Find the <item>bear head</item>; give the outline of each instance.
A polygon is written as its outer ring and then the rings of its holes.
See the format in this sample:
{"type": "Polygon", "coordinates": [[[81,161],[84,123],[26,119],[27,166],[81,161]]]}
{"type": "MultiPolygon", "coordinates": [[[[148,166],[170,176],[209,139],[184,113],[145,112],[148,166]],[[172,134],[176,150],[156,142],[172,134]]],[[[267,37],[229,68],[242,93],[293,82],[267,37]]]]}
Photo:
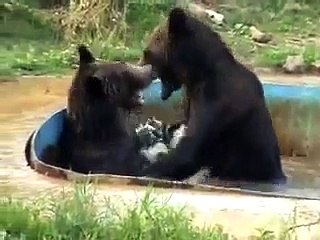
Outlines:
{"type": "Polygon", "coordinates": [[[143,89],[150,85],[155,76],[151,65],[139,66],[127,63],[120,62],[106,63],[108,62],[97,63],[89,49],[83,45],[78,46],[79,62],[79,68],[74,81],[75,86],[72,88],[77,88],[82,90],[82,97],[86,98],[86,105],[89,102],[93,103],[101,102],[122,108],[126,110],[130,110],[137,107],[142,106],[144,101],[143,96],[143,89]]]}
{"type": "Polygon", "coordinates": [[[214,32],[211,28],[186,11],[178,7],[171,10],[167,20],[164,24],[160,24],[153,32],[140,60],[139,65],[151,64],[161,80],[162,84],[161,99],[165,100],[169,98],[173,92],[179,89],[184,85],[191,87],[195,84],[195,80],[197,81],[203,79],[214,70],[214,62],[205,60],[208,59],[208,49],[215,48],[215,53],[213,57],[217,57],[224,52],[225,48],[218,34],[214,32]],[[202,69],[200,73],[198,69],[202,69]]]}

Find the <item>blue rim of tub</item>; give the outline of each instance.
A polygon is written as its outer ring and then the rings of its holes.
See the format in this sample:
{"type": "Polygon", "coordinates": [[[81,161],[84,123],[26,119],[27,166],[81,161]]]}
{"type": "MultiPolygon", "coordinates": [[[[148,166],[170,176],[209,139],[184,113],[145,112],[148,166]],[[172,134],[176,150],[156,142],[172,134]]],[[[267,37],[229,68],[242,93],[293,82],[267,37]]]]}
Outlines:
{"type": "MultiPolygon", "coordinates": [[[[292,85],[269,83],[263,83],[264,92],[266,99],[270,99],[270,100],[274,99],[287,101],[290,100],[299,100],[307,102],[310,101],[320,101],[320,85],[292,85]]],[[[168,106],[175,102],[179,101],[181,94],[181,90],[174,92],[170,98],[166,101],[162,101],[160,98],[161,86],[161,81],[157,79],[153,81],[153,83],[146,89],[144,91],[145,105],[153,105],[168,106]]]]}
{"type": "MultiPolygon", "coordinates": [[[[35,132],[32,138],[32,144],[33,160],[41,161],[44,148],[49,145],[55,145],[61,132],[66,112],[64,107],[48,117],[43,123],[35,132]]],[[[314,101],[320,101],[320,86],[292,85],[284,85],[265,83],[263,85],[266,98],[267,99],[289,100],[314,101]]],[[[148,88],[144,90],[145,105],[152,105],[154,104],[164,106],[168,106],[180,99],[180,91],[175,92],[167,101],[163,101],[160,99],[161,83],[159,80],[155,80],[148,88]]],[[[253,190],[236,189],[234,190],[239,190],[242,192],[246,192],[249,194],[256,194],[268,196],[269,192],[264,192],[253,190]]],[[[270,194],[274,197],[301,198],[303,197],[288,195],[281,193],[275,195],[272,193],[270,194]]],[[[307,199],[315,199],[319,200],[319,198],[314,198],[312,197],[307,199]]],[[[306,199],[306,197],[302,198],[306,199]]]]}

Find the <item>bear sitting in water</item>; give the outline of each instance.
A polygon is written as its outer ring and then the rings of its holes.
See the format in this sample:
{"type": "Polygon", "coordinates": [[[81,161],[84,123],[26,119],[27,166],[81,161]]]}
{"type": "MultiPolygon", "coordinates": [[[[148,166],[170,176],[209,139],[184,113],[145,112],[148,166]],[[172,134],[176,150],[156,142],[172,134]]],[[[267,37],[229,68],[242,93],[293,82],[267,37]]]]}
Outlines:
{"type": "Polygon", "coordinates": [[[159,161],[154,162],[144,171],[147,176],[180,180],[184,179],[192,175],[203,167],[208,167],[211,172],[211,176],[223,180],[246,181],[274,183],[283,183],[287,181],[282,169],[278,144],[270,115],[266,106],[262,85],[254,73],[247,69],[235,59],[218,34],[209,27],[192,16],[182,9],[174,8],[170,13],[166,24],[159,26],[154,32],[141,60],[141,64],[151,64],[162,82],[162,99],[167,100],[173,92],[185,86],[190,109],[187,126],[186,136],[182,138],[176,149],[172,151],[159,161]]]}
{"type": "Polygon", "coordinates": [[[68,163],[72,170],[83,173],[105,173],[137,176],[148,161],[144,156],[139,153],[139,148],[134,129],[130,129],[128,122],[129,112],[143,104],[142,90],[152,83],[153,75],[151,65],[146,65],[141,67],[124,63],[97,63],[89,50],[84,45],[78,48],[80,59],[80,66],[74,78],[69,91],[66,124],[61,143],[63,158],[69,161],[68,163]]]}

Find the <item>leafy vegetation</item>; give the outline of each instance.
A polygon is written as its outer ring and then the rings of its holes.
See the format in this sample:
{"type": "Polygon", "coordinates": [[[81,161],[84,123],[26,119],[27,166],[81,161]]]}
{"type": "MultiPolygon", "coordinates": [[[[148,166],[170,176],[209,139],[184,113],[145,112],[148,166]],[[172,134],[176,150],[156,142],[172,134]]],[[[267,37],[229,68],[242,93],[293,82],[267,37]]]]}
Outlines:
{"type": "MultiPolygon", "coordinates": [[[[4,197],[0,198],[0,239],[11,240],[21,239],[40,240],[48,239],[53,240],[67,239],[88,240],[102,239],[119,240],[151,240],[155,239],[160,240],[191,240],[195,239],[206,240],[226,240],[237,239],[236,237],[226,233],[221,226],[201,227],[196,226],[193,221],[194,215],[186,206],[176,207],[170,206],[167,199],[160,200],[154,192],[148,190],[145,195],[136,202],[130,203],[124,201],[119,197],[102,198],[96,191],[93,185],[79,184],[70,190],[63,190],[58,194],[52,194],[45,193],[27,201],[4,197]]],[[[287,224],[294,224],[294,222],[284,223],[283,231],[277,233],[261,228],[256,229],[256,235],[250,239],[263,240],[283,240],[296,239],[292,233],[294,228],[286,228],[287,224]]]]}
{"type": "MultiPolygon", "coordinates": [[[[37,2],[43,0],[25,0],[24,4],[14,1],[0,4],[0,53],[2,57],[0,61],[0,75],[62,73],[70,69],[76,63],[75,52],[75,46],[80,42],[89,44],[96,55],[102,59],[116,60],[135,61],[141,56],[146,37],[160,21],[164,19],[169,10],[174,5],[169,1],[158,1],[153,4],[143,1],[125,1],[105,0],[79,1],[71,0],[69,8],[64,7],[53,9],[39,9],[37,2]]],[[[320,28],[319,16],[320,12],[320,4],[316,1],[296,1],[284,0],[262,1],[237,1],[227,0],[225,1],[217,1],[217,10],[225,15],[226,22],[224,26],[213,26],[223,37],[235,54],[242,62],[263,67],[279,67],[283,65],[289,55],[302,55],[306,65],[311,66],[320,63],[320,44],[318,36],[320,28]],[[273,40],[266,44],[258,44],[252,40],[249,28],[252,24],[260,30],[273,35],[273,40]]]]}
{"type": "Polygon", "coordinates": [[[28,239],[32,240],[43,239],[75,239],[79,240],[84,239],[88,240],[101,239],[119,240],[144,239],[174,239],[189,240],[187,239],[224,240],[230,239],[228,235],[219,227],[204,228],[202,229],[192,224],[192,214],[184,208],[174,208],[169,206],[164,202],[157,201],[149,191],[138,203],[132,205],[127,205],[119,200],[105,199],[102,205],[98,203],[94,189],[88,186],[77,186],[74,191],[69,192],[63,191],[60,196],[40,198],[26,204],[20,201],[5,198],[0,201],[0,234],[4,235],[6,239],[28,239]]]}

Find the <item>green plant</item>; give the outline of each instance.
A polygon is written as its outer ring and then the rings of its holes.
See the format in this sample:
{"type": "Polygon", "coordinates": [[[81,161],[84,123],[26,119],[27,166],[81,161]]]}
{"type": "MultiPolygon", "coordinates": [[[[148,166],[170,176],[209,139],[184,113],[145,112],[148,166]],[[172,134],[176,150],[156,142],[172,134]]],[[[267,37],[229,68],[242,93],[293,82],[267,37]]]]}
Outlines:
{"type": "Polygon", "coordinates": [[[289,55],[297,55],[299,50],[282,46],[281,47],[273,48],[267,48],[261,49],[259,54],[257,56],[257,62],[259,65],[280,67],[284,64],[286,60],[289,55]]]}
{"type": "MultiPolygon", "coordinates": [[[[75,45],[79,43],[85,43],[92,49],[99,58],[110,60],[135,61],[140,58],[145,44],[145,40],[155,26],[164,20],[168,12],[173,5],[172,1],[154,3],[137,1],[130,1],[125,4],[118,5],[112,0],[104,1],[100,0],[88,1],[72,1],[69,8],[42,10],[36,9],[37,4],[27,5],[28,1],[23,4],[15,2],[3,5],[4,22],[0,22],[0,35],[1,39],[0,54],[5,57],[0,59],[0,65],[1,75],[62,73],[73,67],[77,60],[75,45]]],[[[315,63],[319,58],[318,50],[319,46],[314,37],[320,32],[318,17],[320,13],[320,5],[313,1],[294,1],[299,4],[292,5],[288,0],[276,0],[264,2],[248,0],[236,1],[227,0],[218,4],[218,10],[224,14],[227,22],[224,27],[215,28],[226,40],[236,57],[245,62],[264,67],[278,67],[283,65],[288,55],[303,54],[304,59],[307,66],[315,63]],[[254,25],[260,30],[272,33],[274,37],[272,43],[261,46],[252,41],[249,29],[250,25],[254,25]]]]}
{"type": "Polygon", "coordinates": [[[277,239],[274,232],[272,231],[261,228],[259,228],[257,229],[258,233],[258,239],[261,240],[275,240],[277,239]]]}
{"type": "Polygon", "coordinates": [[[189,240],[193,239],[214,240],[228,240],[228,236],[221,227],[214,227],[202,229],[193,225],[192,220],[192,214],[184,207],[171,207],[167,204],[167,200],[160,200],[149,190],[144,197],[134,204],[129,205],[120,199],[114,201],[110,198],[105,199],[101,205],[97,200],[95,189],[90,185],[77,184],[73,191],[63,191],[59,196],[39,197],[31,202],[22,204],[22,202],[8,198],[0,200],[0,210],[2,214],[0,216],[0,232],[5,233],[7,239],[19,238],[36,240],[37,239],[108,239],[112,240],[147,239],[164,239],[168,240],[173,239],[189,240]]]}
{"type": "Polygon", "coordinates": [[[303,54],[304,62],[308,65],[312,65],[314,63],[318,60],[320,59],[320,46],[318,46],[315,44],[308,44],[310,45],[306,45],[303,54]]]}

